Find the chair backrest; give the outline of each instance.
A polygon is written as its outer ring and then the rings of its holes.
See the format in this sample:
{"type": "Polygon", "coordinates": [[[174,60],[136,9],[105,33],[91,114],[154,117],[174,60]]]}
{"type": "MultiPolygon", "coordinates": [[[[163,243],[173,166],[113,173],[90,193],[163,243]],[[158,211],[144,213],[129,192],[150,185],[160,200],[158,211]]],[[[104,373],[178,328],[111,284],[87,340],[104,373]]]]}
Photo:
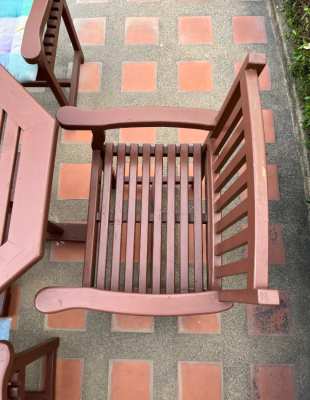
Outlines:
{"type": "Polygon", "coordinates": [[[208,184],[208,198],[209,206],[208,223],[209,227],[208,236],[208,269],[209,289],[220,289],[222,285],[222,278],[247,273],[247,279],[245,286],[239,290],[230,290],[226,288],[222,290],[221,299],[228,301],[252,302],[256,303],[255,290],[268,288],[268,204],[265,147],[262,113],[259,92],[258,77],[265,65],[265,56],[258,54],[249,54],[242,66],[216,119],[216,126],[207,139],[208,184]]]}
{"type": "Polygon", "coordinates": [[[47,113],[4,68],[0,67],[0,210],[0,290],[4,289],[28,267],[34,263],[43,252],[43,239],[46,228],[44,218],[48,209],[57,135],[57,126],[54,118],[47,113]]]}

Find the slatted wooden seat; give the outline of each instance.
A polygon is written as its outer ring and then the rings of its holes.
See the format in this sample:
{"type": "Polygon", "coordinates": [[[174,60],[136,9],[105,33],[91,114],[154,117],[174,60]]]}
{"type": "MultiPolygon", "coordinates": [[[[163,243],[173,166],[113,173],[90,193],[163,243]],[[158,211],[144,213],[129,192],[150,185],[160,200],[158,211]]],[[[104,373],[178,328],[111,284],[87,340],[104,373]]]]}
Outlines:
{"type": "MultiPolygon", "coordinates": [[[[71,107],[63,108],[58,114],[59,123],[67,129],[91,129],[93,133],[93,151],[83,288],[45,288],[36,297],[36,307],[43,312],[53,312],[73,308],[86,308],[110,312],[149,315],[180,315],[219,312],[230,308],[234,302],[261,304],[279,304],[278,291],[268,289],[268,202],[264,134],[258,84],[258,76],[266,64],[262,55],[248,55],[219,113],[206,110],[157,107],[153,108],[117,109],[98,111],[82,111],[71,107]],[[132,145],[106,143],[104,130],[135,126],[170,126],[203,129],[209,132],[205,143],[192,145],[132,145]],[[228,277],[238,278],[231,287],[222,280],[228,277]],[[245,274],[245,282],[238,281],[239,274],[245,274]],[[126,251],[121,257],[122,246],[126,251]]],[[[67,231],[74,227],[62,225],[64,232],[60,239],[69,238],[67,231]]]]}
{"type": "Polygon", "coordinates": [[[84,61],[84,56],[77,36],[66,0],[34,0],[31,12],[28,18],[24,34],[21,52],[24,58],[31,64],[38,64],[38,69],[37,80],[24,82],[23,85],[27,87],[50,87],[60,105],[75,105],[77,100],[78,85],[80,70],[80,66],[84,61]],[[71,78],[67,79],[60,79],[55,76],[55,66],[59,36],[60,26],[63,21],[73,48],[74,52],[73,64],[71,78]],[[70,88],[68,96],[62,88],[70,88]]]}
{"type": "Polygon", "coordinates": [[[0,352],[1,356],[0,369],[0,400],[22,399],[55,400],[56,359],[57,351],[59,344],[59,338],[54,338],[19,353],[15,353],[12,344],[6,341],[0,341],[0,352]],[[26,368],[32,363],[44,357],[44,362],[42,365],[43,387],[38,391],[33,391],[27,390],[25,386],[26,368]]]}

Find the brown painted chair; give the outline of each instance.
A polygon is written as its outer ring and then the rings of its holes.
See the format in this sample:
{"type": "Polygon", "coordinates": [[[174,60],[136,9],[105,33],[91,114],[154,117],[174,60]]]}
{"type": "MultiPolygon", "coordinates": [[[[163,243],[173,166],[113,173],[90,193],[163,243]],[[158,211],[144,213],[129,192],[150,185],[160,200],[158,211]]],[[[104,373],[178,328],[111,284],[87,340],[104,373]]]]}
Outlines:
{"type": "Polygon", "coordinates": [[[105,109],[101,111],[84,111],[71,107],[65,107],[58,112],[58,120],[65,129],[93,130],[92,163],[88,218],[87,225],[58,225],[65,232],[57,237],[62,240],[80,240],[86,232],[86,249],[83,282],[83,288],[45,288],[37,295],[36,306],[40,311],[49,313],[74,308],[84,308],[110,312],[147,315],[178,315],[212,313],[229,309],[234,302],[271,305],[279,303],[278,291],[268,289],[268,206],[264,132],[258,82],[258,76],[266,65],[264,56],[252,54],[246,58],[219,112],[200,109],[154,107],[105,109]],[[210,132],[204,144],[156,145],[117,144],[105,143],[105,131],[111,128],[161,126],[201,129],[210,132]],[[221,283],[228,277],[235,278],[245,273],[245,282],[221,283]],[[121,259],[121,247],[125,248],[125,263],[121,259]],[[190,265],[189,252],[193,253],[194,266],[190,265]],[[125,240],[121,231],[126,231],[125,240]]]}
{"type": "Polygon", "coordinates": [[[22,82],[25,87],[50,87],[60,105],[76,105],[80,67],[84,61],[84,57],[73,23],[68,7],[65,0],[34,0],[31,12],[28,18],[24,34],[22,46],[22,56],[31,64],[37,64],[39,68],[36,81],[22,82]],[[60,26],[62,19],[64,23],[74,50],[74,57],[71,79],[57,79],[54,72],[60,26]],[[68,97],[63,89],[65,87],[71,88],[68,97]]]}
{"type": "Polygon", "coordinates": [[[57,349],[59,345],[59,338],[53,338],[41,344],[19,353],[15,353],[13,347],[10,342],[4,341],[0,341],[0,400],[18,399],[37,400],[55,400],[56,361],[57,349]],[[35,361],[45,357],[45,361],[42,367],[43,377],[42,382],[44,387],[39,391],[30,391],[25,388],[26,367],[35,361]]]}

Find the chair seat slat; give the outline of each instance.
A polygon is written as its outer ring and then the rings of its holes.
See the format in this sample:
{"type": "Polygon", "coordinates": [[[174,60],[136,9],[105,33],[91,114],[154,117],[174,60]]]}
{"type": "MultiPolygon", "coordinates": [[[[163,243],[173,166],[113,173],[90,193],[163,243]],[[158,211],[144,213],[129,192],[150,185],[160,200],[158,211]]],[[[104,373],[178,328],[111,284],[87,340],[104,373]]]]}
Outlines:
{"type": "Polygon", "coordinates": [[[142,184],[141,217],[140,245],[140,258],[139,281],[139,293],[146,293],[147,277],[148,253],[149,222],[149,205],[150,183],[150,145],[146,143],[143,147],[142,172],[142,184]]]}
{"type": "Polygon", "coordinates": [[[125,163],[125,145],[119,145],[118,150],[116,181],[115,209],[114,221],[113,244],[112,262],[111,281],[111,290],[118,290],[119,288],[120,267],[121,247],[122,232],[123,210],[124,181],[125,163]]]}
{"type": "Polygon", "coordinates": [[[101,214],[100,232],[98,261],[97,274],[97,286],[100,290],[105,288],[105,278],[106,272],[107,256],[108,236],[110,204],[111,185],[112,179],[112,164],[113,160],[112,151],[112,144],[108,142],[105,146],[105,156],[104,160],[103,181],[102,203],[101,214]]]}
{"type": "Polygon", "coordinates": [[[188,220],[188,144],[181,144],[180,165],[180,175],[181,179],[180,190],[181,190],[180,197],[180,211],[181,209],[180,218],[180,284],[181,292],[188,292],[188,285],[189,281],[188,274],[189,250],[188,249],[189,245],[188,220]]]}
{"type": "Polygon", "coordinates": [[[163,165],[163,145],[155,145],[155,170],[154,191],[153,189],[154,197],[154,213],[153,236],[153,251],[152,274],[152,291],[155,295],[160,293],[160,284],[161,262],[161,243],[162,239],[161,234],[162,224],[161,220],[162,214],[162,187],[163,165]]]}
{"type": "Polygon", "coordinates": [[[197,291],[201,291],[203,287],[203,263],[202,222],[202,176],[201,169],[202,171],[201,149],[201,145],[194,145],[193,169],[194,179],[194,255],[195,289],[197,291]]]}
{"type": "Polygon", "coordinates": [[[138,148],[136,144],[131,144],[130,161],[130,166],[129,177],[130,175],[128,195],[129,196],[128,207],[128,220],[127,224],[126,247],[126,256],[125,279],[125,292],[131,292],[133,287],[133,270],[134,256],[135,232],[135,224],[136,202],[137,177],[138,157],[138,148]]]}
{"type": "Polygon", "coordinates": [[[166,293],[173,293],[175,286],[175,187],[176,165],[176,152],[175,145],[168,145],[168,171],[167,182],[168,186],[167,201],[167,255],[166,278],[166,293]]]}

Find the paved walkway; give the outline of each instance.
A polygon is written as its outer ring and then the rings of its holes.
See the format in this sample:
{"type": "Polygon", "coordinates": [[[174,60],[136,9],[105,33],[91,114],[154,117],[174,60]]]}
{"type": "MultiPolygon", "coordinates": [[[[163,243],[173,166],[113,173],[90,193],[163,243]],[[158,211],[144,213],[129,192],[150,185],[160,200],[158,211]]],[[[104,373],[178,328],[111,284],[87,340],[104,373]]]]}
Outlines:
{"type": "MultiPolygon", "coordinates": [[[[81,279],[83,247],[79,245],[46,245],[46,257],[17,283],[15,303],[12,308],[15,329],[13,340],[18,348],[44,338],[56,335],[61,337],[57,375],[57,400],[147,400],[247,400],[308,400],[310,391],[310,361],[309,316],[310,275],[309,271],[310,249],[303,185],[280,54],[266,0],[241,1],[237,0],[70,0],[69,4],[85,51],[86,61],[81,74],[79,104],[89,108],[120,105],[179,105],[196,107],[219,108],[240,62],[248,51],[266,53],[269,63],[260,80],[268,158],[268,177],[270,208],[270,285],[282,291],[280,307],[274,308],[236,306],[230,311],[219,315],[179,318],[128,317],[80,311],[72,311],[45,317],[34,310],[32,297],[40,287],[50,285],[78,285],[81,279]]],[[[90,168],[89,132],[61,132],[59,143],[50,217],[60,221],[84,220],[86,215],[90,168]]],[[[111,140],[147,142],[203,141],[204,133],[172,129],[135,129],[131,131],[125,129],[111,133],[111,140]]],[[[48,92],[39,90],[33,95],[53,113],[58,107],[48,92]]],[[[64,40],[59,59],[59,73],[66,75],[70,56],[64,40]]],[[[32,377],[37,373],[34,367],[32,377]]]]}

